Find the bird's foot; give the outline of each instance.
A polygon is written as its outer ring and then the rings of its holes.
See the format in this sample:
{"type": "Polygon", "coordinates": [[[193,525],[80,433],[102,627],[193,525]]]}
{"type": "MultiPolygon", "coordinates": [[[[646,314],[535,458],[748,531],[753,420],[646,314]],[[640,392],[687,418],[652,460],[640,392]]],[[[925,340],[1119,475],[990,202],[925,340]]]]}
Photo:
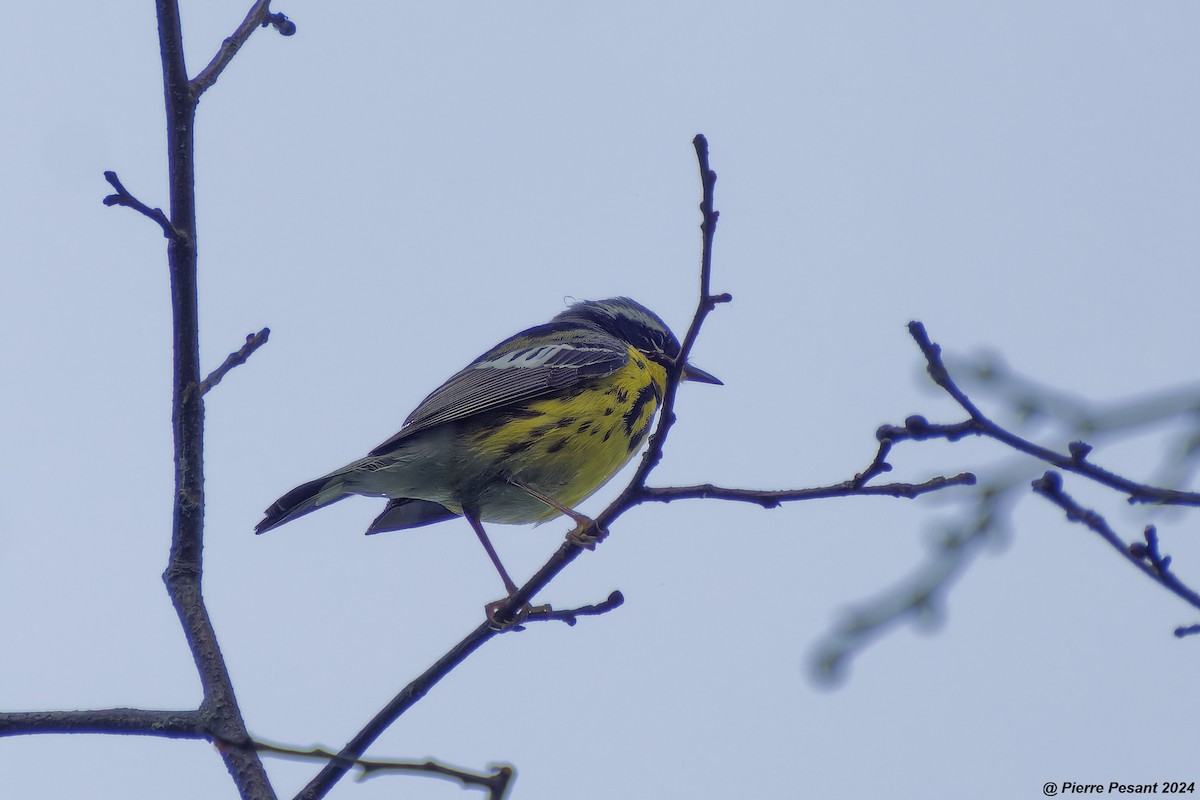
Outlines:
{"type": "Polygon", "coordinates": [[[590,518],[580,515],[582,519],[576,520],[577,524],[575,528],[566,534],[567,541],[581,548],[594,551],[596,545],[607,537],[608,531],[600,526],[590,518]]]}
{"type": "Polygon", "coordinates": [[[527,603],[508,618],[501,620],[496,616],[503,606],[508,603],[510,598],[506,597],[484,606],[490,629],[501,633],[510,630],[523,630],[522,623],[532,615],[548,613],[553,611],[552,607],[548,604],[533,606],[527,603]]]}

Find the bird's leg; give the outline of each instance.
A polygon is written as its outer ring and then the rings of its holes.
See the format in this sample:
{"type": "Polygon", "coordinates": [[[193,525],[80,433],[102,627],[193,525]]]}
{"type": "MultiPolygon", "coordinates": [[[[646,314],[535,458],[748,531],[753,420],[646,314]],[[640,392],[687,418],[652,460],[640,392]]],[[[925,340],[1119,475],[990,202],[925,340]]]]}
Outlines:
{"type": "Polygon", "coordinates": [[[555,500],[523,483],[509,477],[508,482],[528,495],[553,508],[575,521],[576,527],[566,535],[567,540],[580,547],[591,550],[608,535],[608,531],[599,526],[593,519],[559,503],[555,500]]]}
{"type": "Polygon", "coordinates": [[[487,536],[481,522],[475,514],[467,512],[464,508],[464,514],[495,567],[504,584],[509,597],[517,593],[518,588],[509,576],[487,536]]]}
{"type": "Polygon", "coordinates": [[[464,511],[464,515],[475,532],[488,555],[492,561],[504,584],[508,594],[505,598],[496,601],[485,606],[485,612],[490,623],[493,628],[500,631],[515,627],[519,627],[521,622],[531,613],[541,611],[548,611],[553,610],[547,605],[534,607],[527,603],[513,616],[512,620],[503,623],[496,620],[496,614],[503,605],[514,595],[518,592],[518,588],[508,575],[484,530],[481,522],[475,514],[464,511]]]}

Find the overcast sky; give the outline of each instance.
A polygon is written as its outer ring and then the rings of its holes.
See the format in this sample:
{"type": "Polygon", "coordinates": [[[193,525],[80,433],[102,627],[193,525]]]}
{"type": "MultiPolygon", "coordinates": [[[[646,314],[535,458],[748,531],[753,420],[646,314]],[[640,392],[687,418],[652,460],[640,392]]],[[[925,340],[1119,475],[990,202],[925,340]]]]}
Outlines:
{"type": "MultiPolygon", "coordinates": [[[[947,398],[927,390],[906,322],[919,318],[950,353],[997,352],[1027,375],[1100,403],[1196,380],[1200,234],[1200,6],[1190,2],[324,3],[296,0],[276,6],[299,26],[292,39],[260,30],[200,104],[197,141],[202,357],[209,370],[259,327],[271,326],[271,342],[207,397],[206,595],[251,733],[273,741],[338,748],[407,682],[474,627],[502,587],[464,520],[389,536],[361,536],[382,502],[357,498],[256,538],[261,511],[283,491],[356,458],[391,435],[429,390],[497,340],[558,313],[568,299],[631,295],[683,333],[696,300],[699,189],[691,138],[705,132],[719,176],[713,288],[736,298],[711,316],[693,356],[726,386],[684,385],[657,485],[706,482],[771,489],[845,481],[870,463],[876,427],[918,412],[947,423],[962,416],[947,398]]],[[[833,499],[776,509],[693,501],[629,512],[601,547],[577,560],[539,599],[565,608],[624,591],[625,607],[574,626],[540,624],[489,643],[379,739],[372,757],[439,759],[478,771],[495,761],[517,766],[513,799],[895,797],[1036,798],[1046,782],[1196,780],[1197,639],[1175,640],[1174,626],[1198,622],[1191,611],[1042,499],[1022,493],[1005,533],[973,560],[932,625],[898,627],[858,656],[836,689],[813,680],[812,657],[843,615],[917,571],[940,532],[962,520],[963,490],[939,500],[833,499]]],[[[199,683],[162,584],[171,520],[170,319],[164,238],[146,218],[101,204],[110,168],[148,205],[167,205],[161,77],[152,3],[10,3],[3,20],[0,365],[7,389],[0,394],[0,709],[195,706],[199,683]]],[[[228,798],[235,792],[218,755],[202,742],[90,736],[0,739],[6,798],[228,798]]],[[[1200,584],[1197,516],[1130,508],[1068,479],[1067,489],[1097,503],[1127,538],[1155,521],[1182,578],[1200,584]]],[[[891,479],[912,480],[1009,463],[995,445],[898,446],[891,479]]],[[[188,65],[194,75],[242,18],[250,1],[182,2],[188,65]]],[[[570,525],[555,521],[536,528],[492,526],[492,539],[518,583],[546,560],[570,525]]],[[[332,798],[469,798],[452,783],[388,776],[337,787],[332,798]]],[[[1095,461],[1137,479],[1151,477],[1167,438],[1097,449],[1095,461]]],[[[317,766],[267,761],[278,792],[290,798],[317,766]]],[[[619,491],[620,476],[583,507],[596,512],[619,491]]]]}

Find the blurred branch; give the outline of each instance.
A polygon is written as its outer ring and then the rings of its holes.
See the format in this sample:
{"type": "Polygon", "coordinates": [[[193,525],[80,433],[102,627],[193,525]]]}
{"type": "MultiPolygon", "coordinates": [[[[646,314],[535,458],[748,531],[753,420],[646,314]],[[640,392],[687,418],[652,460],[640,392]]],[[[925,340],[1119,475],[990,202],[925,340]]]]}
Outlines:
{"type": "Polygon", "coordinates": [[[1045,417],[1079,432],[1114,432],[1160,422],[1176,416],[1193,416],[1200,413],[1200,385],[1183,386],[1104,405],[1099,405],[1051,386],[1038,382],[1012,369],[999,355],[990,354],[974,359],[949,357],[945,359],[959,386],[974,384],[988,389],[993,397],[1009,406],[1025,420],[1045,417]]]}
{"type": "Polygon", "coordinates": [[[896,625],[908,619],[927,620],[938,616],[945,604],[945,598],[954,582],[963,575],[983,546],[1003,524],[1015,494],[1011,488],[987,486],[975,493],[975,508],[962,525],[948,530],[941,536],[928,560],[898,587],[886,592],[882,598],[862,605],[845,613],[845,618],[815,647],[814,668],[816,679],[831,685],[843,679],[851,657],[896,625]]]}
{"type": "Polygon", "coordinates": [[[206,377],[200,384],[200,394],[205,394],[219,383],[232,369],[245,363],[251,354],[268,341],[270,332],[269,328],[264,328],[257,333],[247,335],[245,344],[237,351],[230,354],[221,365],[206,377]]]}

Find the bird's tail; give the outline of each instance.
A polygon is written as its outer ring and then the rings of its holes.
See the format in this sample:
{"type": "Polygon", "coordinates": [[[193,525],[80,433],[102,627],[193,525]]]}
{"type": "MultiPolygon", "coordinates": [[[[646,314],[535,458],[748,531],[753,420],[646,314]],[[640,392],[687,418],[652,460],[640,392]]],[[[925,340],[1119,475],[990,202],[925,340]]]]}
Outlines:
{"type": "Polygon", "coordinates": [[[261,534],[320,508],[338,501],[355,493],[348,487],[344,473],[338,472],[307,482],[286,493],[268,508],[263,519],[255,527],[256,534],[261,534]]]}

